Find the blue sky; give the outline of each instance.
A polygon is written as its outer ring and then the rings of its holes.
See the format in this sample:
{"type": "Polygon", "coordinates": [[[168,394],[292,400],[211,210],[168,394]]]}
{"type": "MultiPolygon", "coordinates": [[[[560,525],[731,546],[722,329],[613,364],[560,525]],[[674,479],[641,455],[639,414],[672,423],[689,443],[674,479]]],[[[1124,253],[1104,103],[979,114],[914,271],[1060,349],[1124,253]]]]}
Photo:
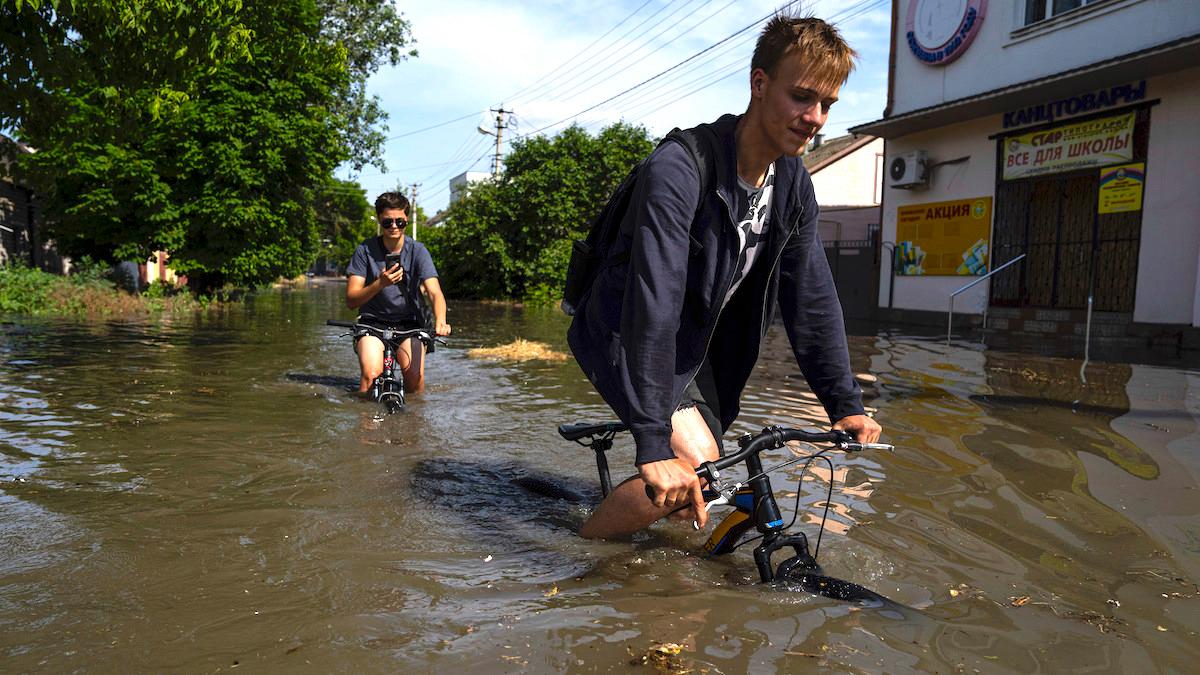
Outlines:
{"type": "MultiPolygon", "coordinates": [[[[492,129],[495,115],[487,110],[501,106],[516,113],[516,129],[505,130],[504,154],[511,138],[533,133],[553,134],[575,121],[593,133],[618,120],[642,124],[656,137],[670,130],[712,120],[726,112],[743,112],[747,99],[749,62],[762,19],[786,4],[786,0],[597,0],[590,2],[533,0],[397,3],[411,24],[419,56],[374,74],[368,85],[387,113],[386,174],[367,166],[358,176],[343,168],[338,177],[359,179],[369,198],[398,185],[420,184],[418,201],[429,215],[447,206],[449,178],[468,170],[490,172],[495,138],[478,133],[477,126],[492,129]],[[671,71],[640,87],[635,86],[674,67],[671,71]]],[[[881,117],[886,98],[890,0],[806,0],[791,6],[834,22],[862,57],[825,126],[827,137],[842,135],[849,126],[881,117]]]]}

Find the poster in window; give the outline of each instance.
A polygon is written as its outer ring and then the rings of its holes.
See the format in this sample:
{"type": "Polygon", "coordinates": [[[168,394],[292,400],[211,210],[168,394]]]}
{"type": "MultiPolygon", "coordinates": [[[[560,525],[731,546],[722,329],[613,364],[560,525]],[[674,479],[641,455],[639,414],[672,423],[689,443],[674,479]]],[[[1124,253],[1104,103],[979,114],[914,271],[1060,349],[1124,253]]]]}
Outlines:
{"type": "Polygon", "coordinates": [[[992,196],[904,206],[898,208],[895,256],[895,274],[905,276],[931,276],[935,275],[978,276],[988,272],[992,196]]]}
{"type": "Polygon", "coordinates": [[[1136,113],[1132,113],[1074,123],[1005,138],[1001,142],[1003,157],[1003,179],[1012,180],[1106,165],[1133,159],[1133,137],[1136,121],[1136,113]]]}
{"type": "Polygon", "coordinates": [[[1142,199],[1145,176],[1145,164],[1140,162],[1117,166],[1107,167],[1100,170],[1098,213],[1102,214],[1138,211],[1142,209],[1142,199]]]}

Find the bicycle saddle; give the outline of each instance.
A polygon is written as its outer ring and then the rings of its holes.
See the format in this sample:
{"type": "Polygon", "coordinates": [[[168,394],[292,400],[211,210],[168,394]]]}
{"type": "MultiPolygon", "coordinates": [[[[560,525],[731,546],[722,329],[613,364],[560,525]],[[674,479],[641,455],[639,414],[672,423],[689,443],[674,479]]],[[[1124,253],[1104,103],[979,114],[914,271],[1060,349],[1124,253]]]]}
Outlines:
{"type": "Polygon", "coordinates": [[[608,422],[598,423],[579,422],[568,424],[562,424],[558,426],[558,432],[565,440],[572,441],[589,436],[626,431],[628,426],[619,422],[608,422]]]}

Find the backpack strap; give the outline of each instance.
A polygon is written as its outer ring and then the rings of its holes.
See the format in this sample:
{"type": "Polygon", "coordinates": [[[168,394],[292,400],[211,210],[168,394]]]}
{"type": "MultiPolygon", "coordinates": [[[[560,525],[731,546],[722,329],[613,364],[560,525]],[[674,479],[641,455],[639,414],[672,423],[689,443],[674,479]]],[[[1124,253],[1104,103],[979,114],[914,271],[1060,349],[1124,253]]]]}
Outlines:
{"type": "MultiPolygon", "coordinates": [[[[722,164],[718,138],[708,125],[701,125],[687,129],[674,128],[660,141],[659,146],[671,139],[682,145],[691,157],[697,169],[700,180],[697,206],[693,216],[693,221],[703,207],[705,198],[716,187],[716,179],[722,164]]],[[[607,262],[605,266],[623,263],[629,258],[629,251],[607,262]]]]}
{"type": "Polygon", "coordinates": [[[704,197],[714,188],[720,165],[723,164],[719,146],[719,140],[709,125],[703,124],[696,127],[685,129],[675,128],[664,137],[664,141],[669,138],[678,142],[688,151],[696,165],[700,179],[700,199],[697,210],[703,205],[704,197]]]}

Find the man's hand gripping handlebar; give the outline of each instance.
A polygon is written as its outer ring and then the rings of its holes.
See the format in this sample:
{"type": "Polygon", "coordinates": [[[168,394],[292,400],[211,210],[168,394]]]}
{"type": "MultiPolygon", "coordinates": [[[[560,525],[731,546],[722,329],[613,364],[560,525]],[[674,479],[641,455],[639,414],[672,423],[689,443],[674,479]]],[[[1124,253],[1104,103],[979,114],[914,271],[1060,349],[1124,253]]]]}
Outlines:
{"type": "MultiPolygon", "coordinates": [[[[742,462],[751,455],[769,449],[776,449],[791,441],[800,441],[812,443],[828,443],[848,453],[866,450],[883,450],[894,452],[894,445],[875,442],[859,442],[843,430],[835,430],[826,432],[777,427],[765,427],[759,434],[752,436],[748,434],[739,439],[740,451],[712,462],[706,462],[694,470],[681,460],[677,459],[648,463],[639,467],[645,486],[646,495],[659,507],[676,507],[675,511],[691,506],[696,517],[692,524],[697,530],[707,524],[707,511],[713,506],[730,503],[738,489],[758,476],[753,476],[731,486],[723,485],[719,471],[742,462]],[[706,480],[711,490],[701,490],[700,479],[706,480]],[[662,470],[648,471],[651,466],[662,470]],[[687,473],[693,474],[691,480],[686,477],[687,473]],[[657,467],[669,463],[673,466],[657,467]]],[[[807,456],[794,458],[764,471],[765,474],[806,459],[807,456]]]]}

